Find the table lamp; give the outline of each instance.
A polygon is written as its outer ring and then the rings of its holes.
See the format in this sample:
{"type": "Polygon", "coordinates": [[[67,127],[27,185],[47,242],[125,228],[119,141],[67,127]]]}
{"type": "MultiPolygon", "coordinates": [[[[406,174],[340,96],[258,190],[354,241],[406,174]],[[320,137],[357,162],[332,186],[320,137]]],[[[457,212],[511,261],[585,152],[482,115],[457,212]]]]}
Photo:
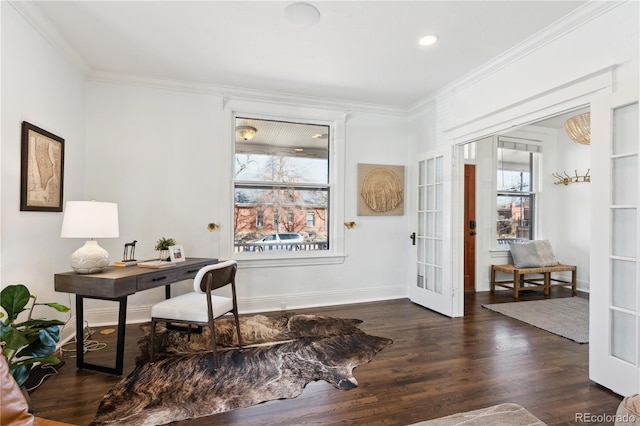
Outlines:
{"type": "Polygon", "coordinates": [[[118,212],[116,203],[89,201],[68,201],[65,206],[61,235],[62,238],[88,238],[84,246],[75,251],[71,256],[70,261],[72,269],[80,274],[98,273],[103,271],[108,266],[110,261],[108,252],[97,244],[94,238],[112,238],[119,237],[118,212]]]}

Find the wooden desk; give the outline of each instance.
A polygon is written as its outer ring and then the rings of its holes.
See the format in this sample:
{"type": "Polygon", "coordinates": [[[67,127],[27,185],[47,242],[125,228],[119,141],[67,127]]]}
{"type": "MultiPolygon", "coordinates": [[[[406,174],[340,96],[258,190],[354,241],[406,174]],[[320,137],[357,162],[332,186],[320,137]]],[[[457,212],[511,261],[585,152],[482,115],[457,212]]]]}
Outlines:
{"type": "Polygon", "coordinates": [[[103,273],[89,274],[79,274],[74,271],[54,274],[54,286],[56,291],[76,294],[76,311],[77,367],[122,376],[123,368],[124,349],[126,322],[127,297],[139,291],[165,286],[165,297],[170,298],[170,284],[195,277],[196,273],[204,266],[217,263],[218,259],[202,258],[187,258],[186,260],[171,267],[159,269],[144,268],[136,266],[128,267],[108,267],[103,273]],[[84,298],[115,301],[119,302],[118,325],[118,332],[115,368],[108,367],[84,362],[83,338],[84,332],[84,324],[83,305],[84,298]]]}

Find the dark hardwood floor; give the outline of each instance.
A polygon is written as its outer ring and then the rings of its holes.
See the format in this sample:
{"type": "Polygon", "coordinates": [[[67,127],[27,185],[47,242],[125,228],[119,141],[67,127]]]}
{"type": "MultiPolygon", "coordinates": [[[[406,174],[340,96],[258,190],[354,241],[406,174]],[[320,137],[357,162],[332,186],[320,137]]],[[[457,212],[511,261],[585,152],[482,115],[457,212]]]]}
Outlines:
{"type": "MultiPolygon", "coordinates": [[[[512,301],[510,291],[501,291],[493,295],[486,293],[465,295],[465,317],[447,318],[415,304],[406,299],[299,310],[295,312],[362,319],[361,329],[370,334],[391,338],[395,342],[383,350],[368,364],[357,367],[354,372],[360,387],[344,392],[323,381],[308,384],[303,393],[295,399],[272,401],[248,408],[178,423],[186,425],[287,425],[300,424],[403,425],[507,402],[520,404],[548,425],[578,424],[575,414],[614,415],[622,398],[588,379],[588,344],[579,344],[483,308],[481,304],[512,301]]],[[[60,374],[49,379],[31,394],[37,416],[82,425],[90,423],[102,398],[121,378],[98,373],[75,370],[75,359],[68,356],[60,374]]],[[[125,375],[132,370],[138,351],[136,343],[142,334],[137,324],[127,327],[125,375]]],[[[115,335],[101,335],[96,328],[91,338],[108,344],[108,348],[88,354],[97,361],[113,360],[115,335]]],[[[543,298],[542,293],[524,293],[520,300],[543,298]]],[[[571,296],[564,288],[553,289],[553,297],[571,296]]]]}

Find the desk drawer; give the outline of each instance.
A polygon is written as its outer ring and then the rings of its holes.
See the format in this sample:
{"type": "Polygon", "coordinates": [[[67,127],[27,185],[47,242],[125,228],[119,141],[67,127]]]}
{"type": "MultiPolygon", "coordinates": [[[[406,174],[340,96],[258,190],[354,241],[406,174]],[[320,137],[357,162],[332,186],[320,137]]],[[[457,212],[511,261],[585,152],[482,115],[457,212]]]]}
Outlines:
{"type": "Polygon", "coordinates": [[[156,272],[138,277],[137,288],[138,291],[144,290],[152,288],[158,287],[175,282],[177,279],[177,271],[173,270],[163,270],[156,272]]]}

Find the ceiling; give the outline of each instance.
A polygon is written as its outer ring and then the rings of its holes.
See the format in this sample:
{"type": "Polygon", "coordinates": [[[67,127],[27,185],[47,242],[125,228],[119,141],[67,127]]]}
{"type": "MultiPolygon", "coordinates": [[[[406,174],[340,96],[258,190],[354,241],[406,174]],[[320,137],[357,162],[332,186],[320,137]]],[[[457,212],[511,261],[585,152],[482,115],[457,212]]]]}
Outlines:
{"type": "MultiPolygon", "coordinates": [[[[44,20],[82,59],[91,74],[118,75],[220,87],[239,88],[283,94],[405,108],[410,107],[525,41],[586,3],[582,1],[310,1],[320,13],[320,21],[308,27],[294,25],[285,18],[285,8],[293,2],[267,1],[37,1],[29,4],[44,20]],[[428,47],[418,46],[417,39],[428,32],[439,35],[439,43],[428,47]]],[[[17,8],[26,6],[14,1],[17,8]]]]}

